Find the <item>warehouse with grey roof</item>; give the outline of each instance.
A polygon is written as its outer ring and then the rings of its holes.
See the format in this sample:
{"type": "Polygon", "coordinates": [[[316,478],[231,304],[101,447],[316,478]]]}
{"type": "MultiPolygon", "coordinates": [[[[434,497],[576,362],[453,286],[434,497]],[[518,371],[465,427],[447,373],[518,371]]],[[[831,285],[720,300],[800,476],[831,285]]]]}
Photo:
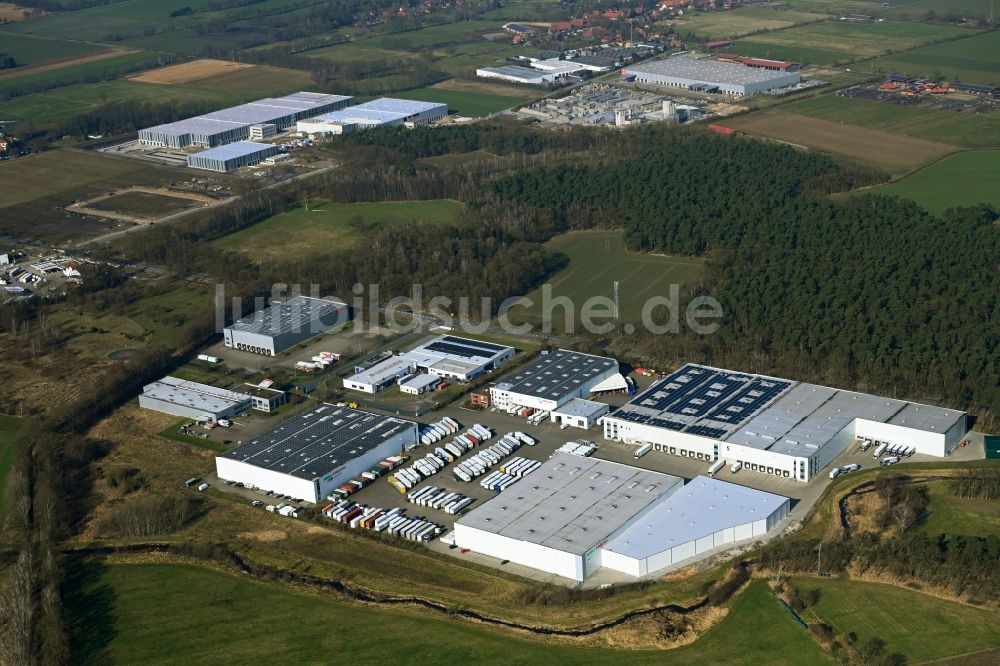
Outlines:
{"type": "Polygon", "coordinates": [[[276,145],[247,141],[238,141],[189,155],[186,157],[188,167],[220,172],[230,172],[242,167],[257,165],[267,158],[279,153],[279,149],[276,145]]]}
{"type": "Polygon", "coordinates": [[[238,320],[223,330],[225,346],[262,355],[275,356],[290,348],[315,336],[345,325],[349,320],[349,309],[345,303],[332,299],[297,296],[286,301],[274,304],[249,316],[238,320]]]}
{"type": "Polygon", "coordinates": [[[391,417],[387,417],[359,410],[322,403],[317,407],[291,418],[232,449],[216,456],[216,469],[220,478],[314,503],[329,495],[333,489],[372,467],[384,458],[401,453],[406,446],[416,443],[418,430],[417,423],[391,417]]]}
{"type": "Polygon", "coordinates": [[[139,141],[146,145],[182,148],[193,145],[210,148],[250,138],[251,126],[266,124],[274,125],[275,131],[281,131],[295,125],[297,121],[334,111],[345,107],[353,101],[353,97],[309,92],[298,92],[279,98],[267,98],[175,122],[139,130],[139,141]]]}
{"type": "Polygon", "coordinates": [[[251,396],[244,393],[219,388],[208,385],[168,376],[146,385],[139,397],[140,407],[195,420],[206,419],[217,421],[248,410],[251,406],[251,396]]]}
{"type": "Polygon", "coordinates": [[[500,409],[507,409],[513,405],[551,412],[574,398],[587,398],[591,393],[600,392],[604,383],[617,385],[623,380],[620,375],[618,362],[614,359],[561,349],[543,354],[534,361],[490,388],[491,404],[500,409]]]}
{"type": "Polygon", "coordinates": [[[797,84],[801,79],[798,71],[777,71],[692,56],[685,54],[627,66],[622,71],[622,77],[639,83],[663,85],[699,92],[725,94],[738,97],[742,97],[797,84]]]}

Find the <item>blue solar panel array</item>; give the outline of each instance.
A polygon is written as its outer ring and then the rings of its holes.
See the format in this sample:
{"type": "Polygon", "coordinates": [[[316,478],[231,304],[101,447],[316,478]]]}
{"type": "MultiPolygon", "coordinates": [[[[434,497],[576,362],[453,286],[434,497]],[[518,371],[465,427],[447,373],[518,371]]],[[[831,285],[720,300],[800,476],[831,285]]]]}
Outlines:
{"type": "Polygon", "coordinates": [[[450,354],[456,356],[468,358],[491,357],[504,350],[504,346],[479,341],[475,341],[451,336],[442,336],[441,338],[425,346],[428,351],[450,354]]]}
{"type": "Polygon", "coordinates": [[[754,415],[792,386],[791,382],[688,364],[657,382],[616,413],[615,417],[630,421],[717,439],[726,436],[731,430],[721,426],[736,427],[754,415]],[[631,408],[645,408],[639,412],[631,408]]]}

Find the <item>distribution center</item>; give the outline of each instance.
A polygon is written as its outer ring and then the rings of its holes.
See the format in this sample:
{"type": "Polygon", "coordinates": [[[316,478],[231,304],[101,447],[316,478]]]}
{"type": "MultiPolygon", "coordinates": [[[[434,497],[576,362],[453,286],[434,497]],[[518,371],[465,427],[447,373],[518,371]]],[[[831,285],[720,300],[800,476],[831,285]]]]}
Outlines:
{"type": "Polygon", "coordinates": [[[628,66],[622,70],[622,76],[627,80],[632,78],[639,83],[666,85],[701,92],[716,92],[741,97],[800,83],[799,71],[780,71],[678,54],[664,59],[628,66]]]}
{"type": "Polygon", "coordinates": [[[251,406],[251,396],[245,394],[168,376],[146,385],[139,397],[139,403],[141,407],[165,413],[197,420],[206,419],[217,421],[248,410],[251,406]]]}
{"type": "Polygon", "coordinates": [[[455,523],[456,546],[581,582],[603,566],[637,578],[675,565],[717,548],[762,535],[775,527],[788,513],[790,502],[787,498],[699,476],[686,486],[681,478],[618,463],[559,452],[523,480],[468,513],[455,523]]]}
{"type": "Polygon", "coordinates": [[[268,98],[179,121],[139,130],[139,142],[149,145],[183,148],[191,145],[213,147],[250,138],[252,126],[272,124],[277,132],[294,125],[297,121],[343,108],[352,101],[354,97],[307,92],[299,92],[279,98],[268,98]]]}
{"type": "Polygon", "coordinates": [[[408,126],[427,124],[448,116],[448,104],[389,98],[381,98],[301,122],[296,125],[296,131],[301,135],[316,138],[325,136],[342,134],[357,130],[381,126],[410,125],[408,126]]]}
{"type": "Polygon", "coordinates": [[[349,319],[348,305],[340,301],[303,296],[296,296],[284,302],[275,304],[248,317],[239,320],[224,329],[224,345],[228,347],[260,354],[274,356],[308,339],[346,324],[349,319]]]}
{"type": "Polygon", "coordinates": [[[239,141],[188,155],[186,159],[188,167],[221,172],[229,172],[245,166],[254,166],[259,164],[267,158],[279,154],[279,148],[274,145],[249,141],[239,141]]]}
{"type": "Polygon", "coordinates": [[[219,478],[316,503],[351,478],[371,468],[384,458],[401,453],[406,446],[416,444],[419,429],[416,423],[392,417],[386,417],[354,409],[324,403],[315,408],[289,419],[231,450],[216,457],[216,467],[219,478]]]}
{"type": "Polygon", "coordinates": [[[742,462],[745,469],[807,482],[859,437],[915,446],[918,453],[943,457],[956,447],[967,431],[966,415],[958,411],[776,378],[688,364],[654,384],[618,410],[603,419],[605,438],[637,445],[653,444],[654,450],[709,461],[742,462]]]}

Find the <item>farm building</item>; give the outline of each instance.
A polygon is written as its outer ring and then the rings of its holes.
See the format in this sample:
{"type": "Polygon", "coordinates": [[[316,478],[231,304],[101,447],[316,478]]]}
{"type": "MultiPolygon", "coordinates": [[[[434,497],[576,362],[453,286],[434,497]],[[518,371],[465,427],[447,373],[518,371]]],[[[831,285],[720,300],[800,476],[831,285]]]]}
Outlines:
{"type": "Polygon", "coordinates": [[[411,126],[427,124],[448,116],[447,104],[390,98],[381,98],[297,123],[296,130],[301,135],[315,138],[331,135],[337,135],[373,127],[403,125],[411,126]]]}
{"type": "Polygon", "coordinates": [[[327,496],[331,491],[389,456],[401,453],[404,447],[417,441],[418,432],[417,423],[325,403],[289,419],[234,448],[216,457],[217,474],[221,478],[315,503],[327,496]]]}
{"type": "Polygon", "coordinates": [[[141,407],[173,415],[197,420],[206,418],[217,421],[248,410],[251,406],[251,397],[246,394],[167,376],[158,381],[146,385],[139,397],[139,403],[141,407]]]}
{"type": "Polygon", "coordinates": [[[553,411],[575,398],[585,398],[594,393],[602,391],[602,384],[611,383],[617,385],[620,380],[619,364],[615,359],[566,350],[556,350],[543,355],[529,365],[490,388],[491,404],[500,409],[507,409],[512,406],[529,407],[536,410],[553,411]]]}
{"type": "Polygon", "coordinates": [[[242,167],[257,165],[266,159],[279,153],[279,148],[274,145],[249,141],[239,141],[195,153],[187,156],[187,167],[222,172],[230,172],[242,167]]]}
{"type": "Polygon", "coordinates": [[[139,130],[139,142],[149,145],[182,148],[192,145],[210,148],[250,138],[252,126],[271,124],[277,132],[286,129],[300,120],[343,108],[352,101],[354,97],[307,92],[299,92],[279,98],[268,98],[179,121],[139,130]]]}
{"type": "Polygon", "coordinates": [[[346,324],[349,318],[348,306],[344,303],[333,299],[323,299],[304,296],[296,296],[284,302],[275,304],[248,317],[238,320],[223,330],[225,346],[264,355],[274,356],[308,339],[346,324]]]}
{"type": "Polygon", "coordinates": [[[551,419],[554,423],[585,429],[589,429],[598,423],[599,419],[610,411],[610,405],[580,398],[573,398],[560,407],[551,412],[551,419]]]}
{"type": "Polygon", "coordinates": [[[678,491],[661,501],[610,538],[600,548],[602,565],[635,577],[641,577],[717,549],[736,543],[763,536],[775,528],[790,512],[790,498],[699,475],[678,491]]]}
{"type": "Polygon", "coordinates": [[[637,445],[652,444],[655,451],[710,461],[742,462],[745,469],[806,482],[817,474],[859,436],[897,444],[915,446],[917,453],[945,457],[967,433],[966,415],[962,412],[782,379],[688,364],[656,383],[603,420],[605,438],[637,445]]]}
{"type": "Polygon", "coordinates": [[[442,335],[433,338],[401,354],[387,359],[344,379],[344,387],[368,393],[376,393],[400,379],[406,378],[422,370],[435,377],[467,382],[495,369],[513,358],[515,351],[512,347],[448,335],[442,335]]]}
{"type": "Polygon", "coordinates": [[[721,93],[738,97],[751,95],[800,83],[800,74],[796,71],[780,71],[682,55],[678,55],[664,59],[627,66],[622,71],[623,78],[630,79],[634,77],[635,82],[676,87],[699,92],[721,93]]]}
{"type": "Polygon", "coordinates": [[[568,579],[582,581],[603,566],[637,578],[688,561],[711,550],[768,533],[788,514],[790,502],[787,498],[699,476],[685,486],[682,478],[609,461],[557,453],[529,476],[460,518],[455,524],[455,545],[504,560],[508,560],[568,579]]]}

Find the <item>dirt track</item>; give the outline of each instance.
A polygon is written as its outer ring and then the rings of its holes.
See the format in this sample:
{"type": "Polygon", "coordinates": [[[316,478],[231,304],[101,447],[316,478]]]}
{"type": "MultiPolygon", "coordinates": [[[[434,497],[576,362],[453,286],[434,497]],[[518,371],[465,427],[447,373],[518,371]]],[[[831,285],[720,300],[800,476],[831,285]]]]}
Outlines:
{"type": "Polygon", "coordinates": [[[187,83],[229,72],[252,67],[255,65],[210,59],[202,59],[194,61],[163,67],[132,76],[128,78],[134,81],[155,84],[170,84],[187,83]]]}
{"type": "Polygon", "coordinates": [[[67,67],[108,59],[134,52],[134,49],[116,48],[110,50],[79,57],[70,59],[61,60],[33,66],[21,67],[0,71],[0,80],[9,79],[42,72],[60,69],[67,67]]]}
{"type": "Polygon", "coordinates": [[[90,207],[94,204],[119,195],[131,192],[140,192],[165,196],[177,199],[194,201],[207,205],[220,203],[225,201],[198,193],[181,191],[164,188],[136,186],[101,195],[82,202],[76,203],[66,206],[66,210],[92,216],[118,220],[140,224],[150,223],[170,216],[176,213],[152,217],[142,217],[137,215],[99,209],[90,207]]]}

